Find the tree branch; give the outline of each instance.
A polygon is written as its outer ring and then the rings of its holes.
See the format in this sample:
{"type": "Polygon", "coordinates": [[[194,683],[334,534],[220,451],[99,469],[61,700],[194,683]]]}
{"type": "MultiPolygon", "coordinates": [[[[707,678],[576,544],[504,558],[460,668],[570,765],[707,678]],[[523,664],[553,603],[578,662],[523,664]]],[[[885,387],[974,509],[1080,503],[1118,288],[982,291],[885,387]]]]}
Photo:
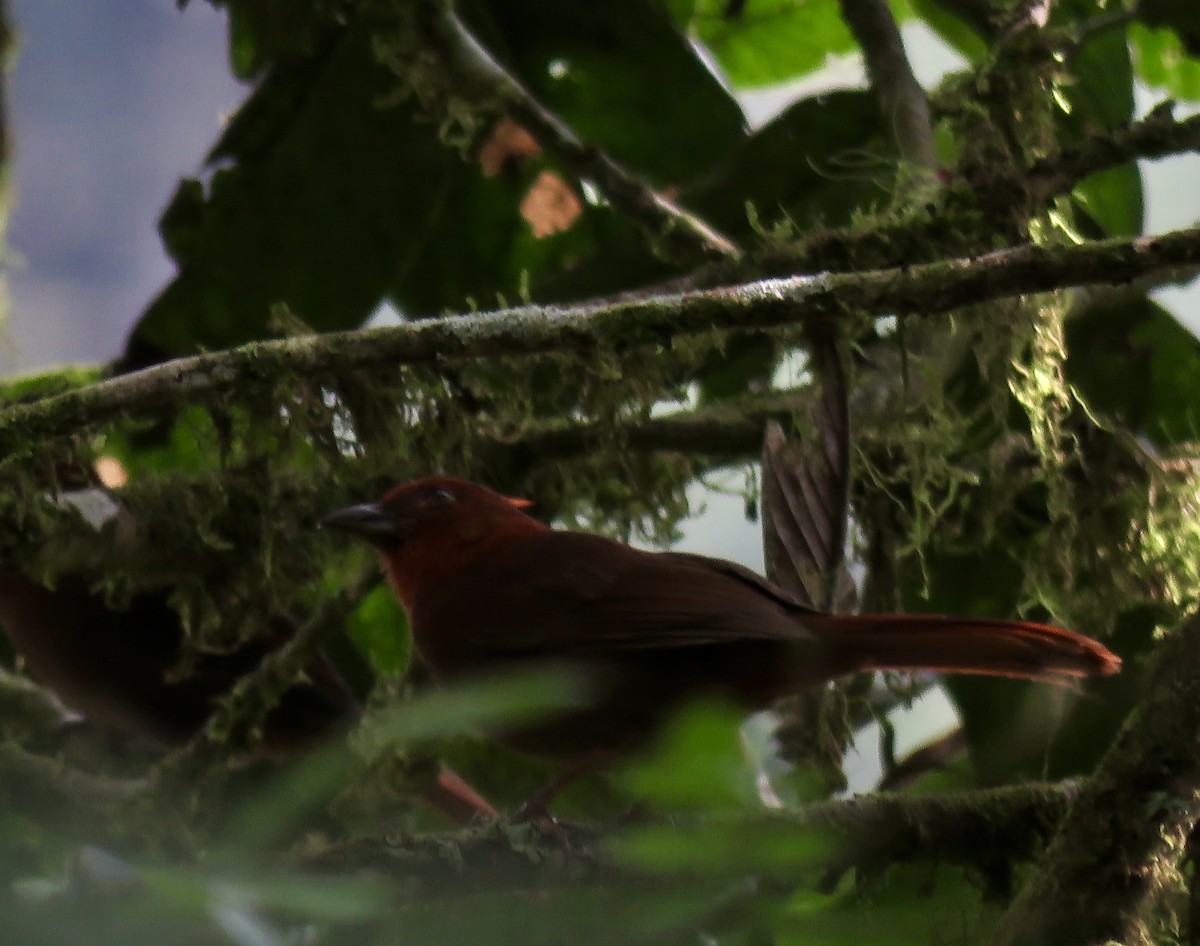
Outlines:
{"type": "Polygon", "coordinates": [[[1168,638],[1160,651],[1143,700],[1069,810],[1054,841],[1002,921],[995,943],[999,946],[1025,946],[1155,942],[1148,915],[1159,894],[1171,880],[1189,834],[1200,816],[1200,657],[1200,616],[1195,616],[1168,638]]]}
{"type": "Polygon", "coordinates": [[[0,413],[0,457],[12,455],[21,445],[71,434],[124,414],[157,414],[181,404],[194,405],[232,390],[253,391],[282,376],[327,374],[372,367],[455,364],[480,358],[627,349],[641,345],[670,343],[671,338],[734,329],[772,329],[809,322],[820,324],[844,318],[847,313],[927,315],[989,300],[1080,285],[1112,285],[1200,262],[1200,227],[1132,240],[1107,240],[1076,246],[1025,246],[981,255],[894,269],[769,279],[742,285],[635,299],[604,306],[528,306],[479,314],[442,317],[399,326],[252,343],[238,348],[179,359],[43,399],[12,406],[0,413]]]}
{"type": "MultiPolygon", "coordinates": [[[[745,829],[786,832],[820,831],[842,839],[843,849],[826,872],[822,887],[829,890],[848,869],[871,877],[893,864],[930,859],[973,867],[1002,885],[1011,864],[1038,856],[1079,789],[1068,783],[1033,784],[920,798],[882,794],[816,804],[791,812],[769,812],[732,816],[733,823],[745,829]]],[[[563,824],[550,835],[529,824],[512,825],[504,821],[448,834],[412,836],[394,840],[363,840],[300,853],[302,868],[341,871],[375,870],[394,878],[408,878],[435,888],[471,888],[492,883],[504,888],[554,887],[590,879],[643,876],[607,853],[601,844],[612,831],[596,824],[563,824]],[[562,870],[563,851],[570,851],[570,870],[562,870]]],[[[693,831],[700,826],[731,822],[729,816],[678,817],[649,827],[693,831]]]]}
{"type": "Polygon", "coordinates": [[[491,97],[498,93],[508,105],[514,118],[579,179],[593,180],[612,205],[647,231],[654,245],[663,244],[668,256],[739,258],[740,250],[730,239],[635,176],[601,150],[580,140],[566,123],[535,99],[528,89],[498,63],[449,8],[438,1],[431,19],[431,38],[443,51],[443,61],[460,88],[469,94],[479,88],[491,97]]]}
{"type": "Polygon", "coordinates": [[[143,780],[125,781],[89,774],[52,759],[30,753],[9,743],[0,747],[0,799],[6,812],[17,812],[37,819],[62,831],[92,839],[120,834],[128,816],[127,806],[139,800],[147,788],[143,780]]]}
{"type": "Polygon", "coordinates": [[[1071,190],[1078,182],[1092,174],[1115,167],[1140,158],[1157,159],[1187,151],[1200,150],[1200,114],[1181,121],[1175,118],[1172,111],[1173,103],[1168,101],[1159,105],[1142,120],[1102,135],[1093,135],[1078,144],[1036,162],[1029,170],[1029,186],[1034,199],[1044,204],[1057,195],[1071,190]]]}
{"type": "Polygon", "coordinates": [[[346,618],[379,579],[373,568],[369,575],[359,580],[354,586],[326,599],[317,611],[282,648],[267,655],[255,670],[240,679],[234,687],[220,702],[203,728],[184,746],[163,760],[157,771],[157,783],[169,785],[189,782],[211,769],[219,762],[253,747],[261,733],[261,726],[267,715],[279,702],[285,692],[296,683],[326,640],[343,627],[346,618]]]}
{"type": "Polygon", "coordinates": [[[885,125],[893,137],[902,159],[914,166],[929,171],[937,171],[938,163],[929,105],[926,95],[912,71],[899,30],[885,0],[840,0],[842,16],[861,47],[872,87],[879,99],[885,125]]]}

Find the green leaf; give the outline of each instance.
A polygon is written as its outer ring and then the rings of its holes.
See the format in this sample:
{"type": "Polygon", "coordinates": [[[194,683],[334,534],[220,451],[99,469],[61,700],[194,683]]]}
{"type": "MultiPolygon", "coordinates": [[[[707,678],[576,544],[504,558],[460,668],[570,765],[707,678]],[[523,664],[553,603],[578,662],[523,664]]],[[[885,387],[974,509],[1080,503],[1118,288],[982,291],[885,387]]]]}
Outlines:
{"type": "Polygon", "coordinates": [[[516,673],[467,684],[443,687],[402,705],[380,712],[369,723],[369,738],[380,744],[404,743],[457,735],[478,729],[527,724],[559,711],[584,705],[590,688],[588,680],[568,668],[546,669],[516,673]]]}
{"type": "Polygon", "coordinates": [[[603,3],[563,3],[558,0],[523,0],[489,5],[490,15],[506,46],[503,60],[541,102],[565,120],[582,139],[599,147],[661,186],[680,184],[711,168],[744,136],[742,111],[704,64],[662,8],[650,0],[607,0],[603,3]]]}
{"type": "Polygon", "coordinates": [[[742,746],[741,725],[746,714],[737,708],[716,704],[700,703],[688,708],[677,716],[662,734],[654,751],[628,765],[617,774],[618,781],[630,795],[669,807],[711,808],[716,807],[742,807],[757,798],[753,775],[742,746]]]}
{"type": "Polygon", "coordinates": [[[733,12],[727,0],[696,0],[687,18],[679,18],[681,26],[698,39],[711,51],[729,80],[735,87],[746,88],[769,85],[804,76],[823,67],[830,56],[855,51],[856,43],[841,17],[838,5],[834,0],[756,0],[733,12]]]}
{"type": "Polygon", "coordinates": [[[399,678],[406,672],[412,656],[412,645],[406,614],[389,588],[381,585],[368,594],[351,615],[346,624],[346,633],[367,659],[375,671],[381,675],[399,678]]]}
{"type": "Polygon", "coordinates": [[[1141,173],[1136,163],[1131,162],[1090,176],[1075,187],[1073,195],[1080,208],[1109,236],[1136,236],[1142,233],[1144,226],[1144,206],[1141,173]]]}
{"type": "Polygon", "coordinates": [[[980,889],[959,870],[925,864],[893,866],[881,881],[871,877],[862,891],[847,888],[836,899],[805,891],[794,896],[777,926],[779,946],[913,946],[917,944],[959,942],[986,942],[986,931],[999,915],[997,908],[984,905],[980,889]]]}
{"type": "Polygon", "coordinates": [[[620,861],[640,871],[669,874],[682,872],[716,876],[752,873],[795,878],[797,874],[815,873],[825,868],[839,853],[838,841],[826,832],[787,824],[783,818],[772,818],[755,821],[737,818],[720,821],[707,816],[704,821],[695,824],[659,825],[626,829],[610,837],[605,846],[620,861]]]}
{"type": "MultiPolygon", "coordinates": [[[[1064,104],[1063,123],[1069,141],[1078,141],[1103,130],[1124,125],[1131,121],[1135,112],[1132,64],[1128,46],[1122,33],[1110,30],[1086,43],[1071,62],[1073,83],[1059,90],[1059,101],[1064,104]]],[[[1093,175],[1076,186],[1074,193],[1079,204],[1109,235],[1136,235],[1142,232],[1144,214],[1141,175],[1135,163],[1131,162],[1125,166],[1093,175]]]]}
{"type": "Polygon", "coordinates": [[[1163,89],[1174,98],[1188,100],[1200,100],[1200,58],[1189,55],[1178,35],[1171,30],[1162,28],[1157,29],[1135,22],[1128,30],[1135,56],[1137,73],[1147,85],[1163,89]]]}
{"type": "Polygon", "coordinates": [[[381,107],[379,101],[396,81],[376,63],[371,47],[371,28],[362,20],[330,37],[314,57],[273,69],[232,122],[211,158],[223,164],[206,187],[186,180],[164,218],[164,235],[180,263],[177,276],[151,305],[134,330],[125,356],[128,367],[208,348],[220,348],[267,336],[271,306],[281,302],[318,331],[358,326],[416,260],[455,180],[467,173],[467,166],[440,142],[432,124],[415,122],[411,106],[381,107]]]}
{"type": "Polygon", "coordinates": [[[681,199],[711,222],[734,235],[751,232],[748,204],[762,226],[786,217],[801,231],[821,224],[830,226],[848,223],[854,215],[885,195],[894,165],[881,151],[882,134],[878,106],[873,94],[865,91],[837,91],[799,100],[748,139],[702,184],[684,191],[681,199]]]}
{"type": "Polygon", "coordinates": [[[964,5],[963,13],[969,11],[981,18],[971,23],[956,15],[949,5],[944,5],[934,0],[909,0],[916,14],[948,45],[970,62],[979,62],[988,54],[989,48],[978,28],[986,24],[986,15],[973,6],[964,5]]]}
{"type": "MultiPolygon", "coordinates": [[[[706,916],[718,909],[728,888],[701,882],[666,885],[608,883],[589,886],[564,884],[561,876],[531,894],[475,887],[455,892],[453,901],[442,897],[414,897],[396,908],[400,937],[387,942],[457,946],[610,946],[619,944],[692,943],[706,916]]],[[[562,874],[562,868],[546,864],[551,873],[562,874]]]]}
{"type": "Polygon", "coordinates": [[[1117,420],[1139,434],[1164,447],[1196,439],[1200,432],[1200,341],[1161,306],[1147,298],[1141,297],[1090,308],[1085,314],[1070,321],[1067,327],[1068,360],[1067,379],[1081,391],[1090,407],[1117,420]]]}

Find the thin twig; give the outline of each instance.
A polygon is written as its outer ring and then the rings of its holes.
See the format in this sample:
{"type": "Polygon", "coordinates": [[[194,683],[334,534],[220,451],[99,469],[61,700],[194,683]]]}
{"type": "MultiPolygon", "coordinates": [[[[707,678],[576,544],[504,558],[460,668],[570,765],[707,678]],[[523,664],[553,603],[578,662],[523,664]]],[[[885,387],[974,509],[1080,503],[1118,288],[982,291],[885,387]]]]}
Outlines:
{"type": "Polygon", "coordinates": [[[592,181],[615,208],[646,229],[656,247],[664,243],[667,256],[739,258],[740,250],[730,239],[641,180],[600,149],[579,139],[568,125],[538,101],[520,81],[503,69],[453,12],[439,2],[432,23],[432,39],[445,50],[444,61],[468,90],[483,83],[490,94],[499,93],[509,106],[515,119],[580,180],[592,181]]]}
{"type": "Polygon", "coordinates": [[[203,728],[184,746],[166,758],[157,770],[158,784],[171,784],[177,781],[185,782],[214,767],[215,763],[252,749],[267,715],[278,703],[286,691],[296,683],[325,641],[344,626],[345,619],[368,591],[378,583],[379,576],[372,570],[351,587],[328,599],[283,647],[267,655],[255,670],[241,679],[221,701],[203,728]]]}

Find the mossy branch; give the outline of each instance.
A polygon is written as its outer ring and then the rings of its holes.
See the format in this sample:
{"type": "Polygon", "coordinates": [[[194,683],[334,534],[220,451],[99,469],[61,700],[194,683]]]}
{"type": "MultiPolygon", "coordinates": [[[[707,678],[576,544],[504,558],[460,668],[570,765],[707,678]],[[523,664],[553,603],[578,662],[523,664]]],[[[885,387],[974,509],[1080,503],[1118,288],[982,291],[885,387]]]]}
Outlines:
{"type": "MultiPolygon", "coordinates": [[[[688,831],[707,825],[734,823],[749,830],[817,832],[836,841],[841,851],[826,871],[823,886],[829,889],[846,870],[873,877],[889,865],[917,861],[933,861],[971,867],[986,877],[1004,879],[1010,866],[1039,855],[1079,789],[1069,783],[1044,783],[920,798],[883,794],[815,804],[797,810],[740,815],[703,815],[672,818],[660,826],[688,831]]],[[[423,889],[477,889],[485,882],[507,887],[549,887],[592,879],[634,879],[640,875],[604,849],[612,829],[598,824],[563,824],[548,834],[529,824],[513,825],[502,821],[448,834],[361,840],[303,853],[300,867],[325,870],[371,870],[420,883],[423,889]]],[[[780,881],[804,882],[812,879],[810,866],[790,878],[777,876],[780,881]]]]}
{"type": "Polygon", "coordinates": [[[1157,159],[1188,151],[1200,150],[1200,115],[1177,121],[1173,114],[1173,103],[1166,101],[1141,120],[1103,134],[1091,135],[1081,142],[1036,162],[1029,171],[1029,184],[1035,198],[1043,203],[1069,190],[1089,175],[1139,159],[1157,159]]]}
{"type": "Polygon", "coordinates": [[[122,780],[89,774],[47,757],[30,753],[12,744],[0,746],[0,799],[5,811],[35,817],[44,823],[55,825],[60,831],[92,839],[110,838],[122,833],[132,833],[126,826],[127,809],[144,795],[146,784],[143,780],[122,780]]]}
{"type": "Polygon", "coordinates": [[[294,685],[326,640],[343,627],[347,617],[379,579],[373,570],[352,586],[327,599],[316,612],[283,647],[265,657],[256,669],[242,678],[220,702],[206,724],[187,744],[164,760],[157,770],[157,783],[167,786],[185,784],[210,771],[217,771],[217,763],[253,749],[260,735],[263,722],[288,689],[294,685]]]}
{"type": "Polygon", "coordinates": [[[1142,701],[1063,820],[1054,841],[1001,923],[995,946],[1026,946],[1157,942],[1150,924],[1151,908],[1174,877],[1188,837],[1200,816],[1200,741],[1200,616],[1194,616],[1163,643],[1142,701]]]}
{"type": "Polygon", "coordinates": [[[1200,227],[1132,240],[1106,240],[1078,246],[1046,247],[1033,245],[917,266],[861,272],[796,276],[725,287],[625,300],[603,305],[527,306],[472,315],[455,315],[398,326],[253,343],[233,349],[183,358],[57,395],[14,406],[0,413],[0,459],[37,442],[72,434],[123,415],[153,415],[184,405],[196,405],[233,391],[246,398],[278,379],[300,373],[321,376],[367,368],[393,369],[402,365],[444,366],[492,357],[533,355],[554,352],[624,351],[638,346],[669,345],[673,338],[732,329],[768,330],[808,323],[827,323],[858,314],[930,315],[989,300],[1080,285],[1111,285],[1200,263],[1200,227]]]}

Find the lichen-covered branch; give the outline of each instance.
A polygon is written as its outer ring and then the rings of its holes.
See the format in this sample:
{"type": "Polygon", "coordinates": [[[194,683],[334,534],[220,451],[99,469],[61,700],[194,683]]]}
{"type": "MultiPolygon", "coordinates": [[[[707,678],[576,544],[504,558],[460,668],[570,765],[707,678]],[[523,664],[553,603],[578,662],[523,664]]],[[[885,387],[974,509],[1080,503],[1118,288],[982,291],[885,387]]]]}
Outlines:
{"type": "Polygon", "coordinates": [[[670,344],[673,338],[731,329],[774,329],[806,323],[825,323],[858,314],[930,315],[978,302],[1080,285],[1111,285],[1200,263],[1200,228],[1132,240],[1110,240],[1064,247],[1029,246],[904,268],[771,279],[735,286],[632,299],[607,305],[529,306],[478,314],[442,317],[400,326],[253,343],[233,349],[185,358],[0,411],[0,459],[22,446],[76,432],[125,414],[153,414],[186,404],[193,406],[236,389],[242,397],[286,374],[329,375],[371,367],[392,369],[401,365],[443,366],[482,358],[560,352],[624,351],[638,346],[670,344]]]}
{"type": "Polygon", "coordinates": [[[1004,918],[995,941],[996,946],[1094,946],[1111,941],[1130,944],[1156,942],[1149,912],[1166,886],[1172,883],[1189,834],[1200,816],[1200,616],[1196,615],[1168,638],[1158,654],[1155,670],[1145,688],[1145,697],[1065,817],[1052,844],[1004,918]]]}
{"type": "Polygon", "coordinates": [[[433,3],[431,39],[444,50],[443,61],[462,90],[469,95],[482,84],[487,95],[499,95],[519,122],[576,177],[594,182],[615,208],[646,229],[654,245],[662,248],[669,255],[693,260],[706,257],[739,257],[739,249],[729,238],[634,175],[600,149],[579,139],[568,125],[538,101],[521,82],[504,70],[445,4],[433,3]]]}

